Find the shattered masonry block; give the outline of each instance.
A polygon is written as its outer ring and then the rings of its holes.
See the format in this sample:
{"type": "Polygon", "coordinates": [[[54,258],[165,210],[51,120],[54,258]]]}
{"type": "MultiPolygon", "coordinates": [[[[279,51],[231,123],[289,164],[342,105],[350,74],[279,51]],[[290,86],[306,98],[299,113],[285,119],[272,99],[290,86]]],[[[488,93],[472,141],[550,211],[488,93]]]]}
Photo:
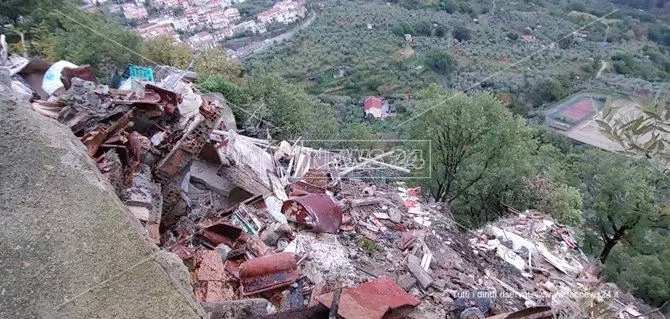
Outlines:
{"type": "Polygon", "coordinates": [[[133,206],[138,206],[147,208],[151,208],[153,203],[152,194],[153,184],[152,186],[150,168],[145,164],[140,164],[139,169],[133,174],[130,186],[125,189],[122,194],[122,199],[126,205],[133,206]]]}
{"type": "Polygon", "coordinates": [[[196,259],[197,267],[195,271],[195,276],[198,281],[218,281],[227,280],[224,266],[221,255],[217,250],[211,250],[201,249],[196,252],[196,259]]]}
{"type": "Polygon", "coordinates": [[[164,180],[161,185],[163,192],[162,214],[161,223],[167,227],[174,225],[180,217],[186,214],[189,205],[187,197],[177,183],[171,180],[164,180]]]}
{"type": "Polygon", "coordinates": [[[173,148],[168,155],[159,162],[156,168],[156,174],[165,179],[169,179],[173,178],[182,172],[184,168],[197,156],[204,146],[215,124],[221,115],[221,109],[212,107],[205,103],[200,108],[200,114],[197,115],[187,131],[182,138],[173,148]]]}

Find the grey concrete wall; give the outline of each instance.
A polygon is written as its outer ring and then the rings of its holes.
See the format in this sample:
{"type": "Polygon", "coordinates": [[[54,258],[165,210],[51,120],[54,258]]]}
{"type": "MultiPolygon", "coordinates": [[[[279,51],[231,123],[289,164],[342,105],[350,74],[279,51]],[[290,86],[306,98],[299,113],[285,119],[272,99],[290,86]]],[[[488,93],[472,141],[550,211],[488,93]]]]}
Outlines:
{"type": "Polygon", "coordinates": [[[27,105],[16,104],[0,97],[0,318],[200,318],[205,313],[193,299],[186,271],[181,261],[172,259],[152,244],[137,221],[127,213],[105,178],[99,173],[79,142],[67,128],[30,110],[27,105]]]}

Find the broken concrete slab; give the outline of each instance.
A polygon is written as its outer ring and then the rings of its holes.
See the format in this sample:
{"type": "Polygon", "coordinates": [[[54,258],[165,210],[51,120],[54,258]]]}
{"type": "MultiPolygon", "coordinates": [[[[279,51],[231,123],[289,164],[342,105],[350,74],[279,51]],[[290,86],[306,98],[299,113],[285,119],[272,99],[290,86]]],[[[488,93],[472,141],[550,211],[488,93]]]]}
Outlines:
{"type": "Polygon", "coordinates": [[[407,265],[411,273],[416,277],[419,282],[420,286],[424,289],[428,288],[432,284],[433,280],[424,268],[420,266],[421,259],[411,254],[408,255],[407,265]]]}
{"type": "Polygon", "coordinates": [[[308,252],[310,260],[303,262],[302,267],[302,273],[310,279],[315,285],[322,284],[331,283],[341,279],[350,280],[354,279],[359,280],[356,274],[356,269],[352,261],[348,258],[349,254],[348,250],[338,241],[337,235],[327,234],[327,233],[316,235],[310,232],[300,232],[289,246],[295,245],[298,252],[308,252]]]}
{"type": "Polygon", "coordinates": [[[224,164],[221,170],[224,176],[228,177],[233,183],[253,194],[268,194],[272,192],[271,184],[268,175],[268,171],[274,172],[274,161],[271,155],[249,141],[249,139],[236,133],[232,130],[228,131],[228,140],[226,146],[218,149],[220,160],[224,164]]]}
{"type": "Polygon", "coordinates": [[[145,164],[139,164],[139,167],[135,173],[133,173],[130,185],[121,191],[121,198],[131,212],[141,221],[150,221],[155,223],[159,222],[162,212],[163,197],[162,197],[160,184],[153,183],[151,179],[151,170],[149,166],[145,164]]]}
{"type": "Polygon", "coordinates": [[[0,149],[7,150],[0,159],[0,215],[0,273],[3,295],[0,299],[0,317],[5,318],[165,318],[200,318],[206,314],[189,295],[185,295],[178,289],[179,285],[157,261],[158,248],[153,244],[137,221],[126,213],[124,206],[105,177],[99,172],[81,144],[69,129],[31,110],[28,105],[20,105],[0,97],[0,134],[6,138],[0,139],[0,149]]]}
{"type": "Polygon", "coordinates": [[[522,272],[525,268],[526,264],[523,258],[517,254],[512,250],[502,245],[498,245],[496,250],[496,254],[502,259],[516,268],[522,272]]]}
{"type": "Polygon", "coordinates": [[[222,195],[228,197],[232,189],[237,186],[224,177],[218,174],[218,164],[196,159],[191,163],[190,172],[190,181],[193,182],[199,183],[205,186],[209,189],[222,195]]]}
{"type": "Polygon", "coordinates": [[[406,291],[408,291],[415,286],[417,282],[416,278],[411,275],[410,273],[407,273],[403,275],[397,280],[397,284],[406,291]]]}

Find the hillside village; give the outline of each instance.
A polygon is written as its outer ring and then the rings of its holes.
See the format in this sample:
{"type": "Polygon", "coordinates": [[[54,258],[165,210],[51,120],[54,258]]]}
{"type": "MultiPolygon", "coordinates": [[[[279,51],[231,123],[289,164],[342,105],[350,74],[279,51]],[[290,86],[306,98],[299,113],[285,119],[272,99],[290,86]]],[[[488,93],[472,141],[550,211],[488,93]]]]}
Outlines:
{"type": "Polygon", "coordinates": [[[149,2],[155,13],[150,16],[146,0],[138,0],[134,2],[119,4],[108,4],[108,1],[90,0],[88,8],[98,10],[103,6],[109,13],[121,13],[126,20],[138,25],[134,29],[142,38],[147,39],[159,36],[168,36],[178,42],[182,41],[188,43],[193,50],[205,50],[219,45],[221,41],[238,36],[267,33],[267,26],[274,24],[291,24],[301,19],[305,18],[306,12],[304,1],[287,0],[278,2],[268,9],[261,12],[254,18],[242,20],[239,10],[234,5],[245,2],[242,0],[233,1],[229,0],[156,0],[149,2]]]}

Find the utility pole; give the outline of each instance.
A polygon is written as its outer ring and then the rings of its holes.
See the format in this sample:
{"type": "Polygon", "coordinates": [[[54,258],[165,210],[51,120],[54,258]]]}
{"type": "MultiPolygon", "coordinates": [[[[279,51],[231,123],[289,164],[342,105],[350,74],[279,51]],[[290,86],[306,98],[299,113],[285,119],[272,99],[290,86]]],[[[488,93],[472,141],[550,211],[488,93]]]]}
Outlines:
{"type": "Polygon", "coordinates": [[[610,29],[609,25],[607,25],[606,32],[603,42],[601,50],[601,56],[605,55],[604,54],[605,47],[607,42],[607,38],[609,33],[609,29],[610,29]]]}
{"type": "Polygon", "coordinates": [[[493,19],[495,13],[496,5],[495,0],[491,0],[491,6],[490,15],[490,19],[493,19]]]}

